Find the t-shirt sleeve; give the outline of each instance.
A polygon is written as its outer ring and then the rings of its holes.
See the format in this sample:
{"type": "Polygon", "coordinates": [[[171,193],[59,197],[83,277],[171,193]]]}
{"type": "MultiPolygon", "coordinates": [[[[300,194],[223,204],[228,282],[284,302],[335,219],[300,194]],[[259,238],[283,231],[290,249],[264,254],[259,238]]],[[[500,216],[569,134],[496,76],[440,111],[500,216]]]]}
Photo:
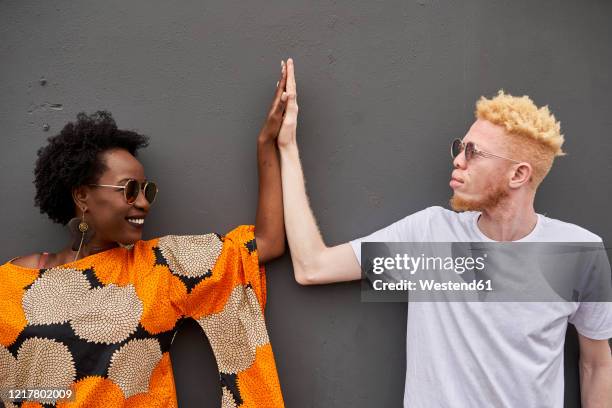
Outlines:
{"type": "Polygon", "coordinates": [[[434,207],[430,207],[407,216],[399,220],[388,226],[374,232],[366,236],[349,241],[359,263],[361,264],[361,242],[403,242],[422,241],[427,240],[426,235],[427,227],[429,223],[430,215],[434,207]]]}
{"type": "Polygon", "coordinates": [[[583,301],[579,303],[577,309],[569,318],[569,322],[573,324],[581,335],[596,340],[608,339],[612,337],[612,288],[610,264],[603,242],[597,242],[599,251],[588,251],[590,261],[589,266],[583,275],[586,281],[581,284],[581,289],[585,292],[583,295],[585,299],[590,299],[593,301],[583,301]]]}
{"type": "Polygon", "coordinates": [[[581,335],[596,340],[612,339],[612,302],[581,302],[575,312],[569,317],[569,322],[573,324],[581,335]]]}
{"type": "Polygon", "coordinates": [[[179,236],[173,235],[160,237],[158,247],[158,262],[164,262],[176,278],[180,279],[187,289],[181,306],[184,315],[196,318],[221,311],[234,289],[239,286],[254,293],[263,312],[266,301],[266,292],[265,269],[259,262],[254,233],[255,227],[251,225],[240,225],[224,235],[212,233],[203,235],[179,236]]]}

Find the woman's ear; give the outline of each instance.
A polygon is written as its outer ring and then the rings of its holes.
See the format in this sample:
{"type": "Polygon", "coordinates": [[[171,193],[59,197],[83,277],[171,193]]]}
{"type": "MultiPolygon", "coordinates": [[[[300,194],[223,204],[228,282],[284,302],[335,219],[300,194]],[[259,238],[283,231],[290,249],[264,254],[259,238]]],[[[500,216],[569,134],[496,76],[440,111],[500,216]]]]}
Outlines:
{"type": "Polygon", "coordinates": [[[72,189],[72,194],[73,200],[76,206],[82,210],[80,211],[86,211],[87,207],[88,199],[89,193],[88,195],[89,190],[84,186],[80,186],[72,189]]]}

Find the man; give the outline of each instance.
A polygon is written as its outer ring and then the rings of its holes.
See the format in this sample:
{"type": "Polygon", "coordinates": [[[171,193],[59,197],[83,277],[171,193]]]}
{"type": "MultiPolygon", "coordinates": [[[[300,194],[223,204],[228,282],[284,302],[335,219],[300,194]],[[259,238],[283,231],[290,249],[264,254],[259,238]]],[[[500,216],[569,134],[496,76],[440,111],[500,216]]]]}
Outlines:
{"type": "MultiPolygon", "coordinates": [[[[293,61],[288,60],[288,105],[278,142],[280,146],[286,231],[296,279],[302,286],[360,279],[360,242],[372,241],[472,242],[476,241],[569,242],[602,242],[600,237],[580,227],[537,214],[533,205],[538,186],[551,168],[554,158],[563,154],[560,126],[546,106],[538,109],[527,96],[519,98],[501,92],[492,99],[481,98],[476,105],[476,119],[463,139],[453,143],[454,167],[450,183],[453,193],[451,200],[452,211],[439,207],[428,207],[368,236],[334,247],[326,247],[318,229],[307,199],[296,140],[297,104],[293,61]]],[[[580,378],[583,407],[610,406],[612,389],[612,361],[608,340],[612,335],[612,303],[544,302],[412,302],[408,308],[407,337],[407,367],[404,403],[405,407],[508,407],[563,406],[563,346],[568,321],[575,325],[579,334],[580,354],[580,378]]]]}

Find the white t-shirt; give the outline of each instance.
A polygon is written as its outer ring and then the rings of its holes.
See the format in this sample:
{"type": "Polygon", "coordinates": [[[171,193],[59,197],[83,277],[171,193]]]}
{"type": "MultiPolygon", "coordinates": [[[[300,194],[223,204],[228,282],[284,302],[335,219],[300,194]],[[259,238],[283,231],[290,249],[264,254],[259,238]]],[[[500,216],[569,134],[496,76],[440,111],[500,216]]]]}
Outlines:
{"type": "MultiPolygon", "coordinates": [[[[607,339],[612,337],[612,302],[593,303],[563,302],[413,302],[408,304],[407,335],[407,364],[404,399],[404,407],[415,408],[452,407],[563,407],[564,396],[563,353],[567,322],[574,324],[580,334],[593,339],[607,339]]],[[[361,242],[494,242],[481,232],[477,225],[480,212],[457,213],[435,205],[410,215],[368,236],[350,242],[359,262],[361,262],[361,242]]],[[[580,227],[538,214],[538,221],[533,231],[519,241],[554,242],[602,242],[600,237],[580,227]]]]}

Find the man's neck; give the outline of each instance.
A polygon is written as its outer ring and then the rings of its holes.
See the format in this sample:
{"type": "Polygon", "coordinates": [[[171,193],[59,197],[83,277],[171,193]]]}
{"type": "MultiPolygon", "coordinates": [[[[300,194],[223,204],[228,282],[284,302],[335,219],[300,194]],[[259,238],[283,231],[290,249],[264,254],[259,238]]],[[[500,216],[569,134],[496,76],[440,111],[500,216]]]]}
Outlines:
{"type": "Polygon", "coordinates": [[[489,238],[496,241],[514,241],[522,239],[531,233],[537,224],[537,215],[533,207],[533,202],[523,205],[504,202],[494,208],[483,210],[481,215],[478,220],[477,225],[481,232],[489,238]]]}

